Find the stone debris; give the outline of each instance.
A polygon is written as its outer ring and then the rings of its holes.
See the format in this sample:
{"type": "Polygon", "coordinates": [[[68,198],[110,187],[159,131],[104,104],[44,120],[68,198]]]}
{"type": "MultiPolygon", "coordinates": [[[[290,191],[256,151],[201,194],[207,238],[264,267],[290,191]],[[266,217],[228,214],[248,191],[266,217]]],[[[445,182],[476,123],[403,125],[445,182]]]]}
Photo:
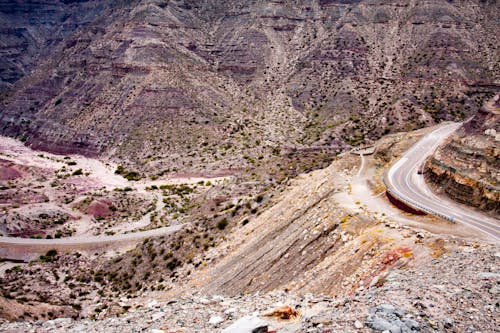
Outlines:
{"type": "MultiPolygon", "coordinates": [[[[221,296],[186,288],[181,296],[159,291],[146,291],[138,298],[121,297],[106,307],[97,318],[61,318],[49,320],[7,322],[0,320],[0,332],[16,333],[20,332],[82,333],[113,332],[182,333],[271,333],[379,332],[392,333],[438,332],[495,332],[500,325],[498,314],[499,274],[500,257],[497,245],[478,245],[461,241],[454,249],[449,243],[447,252],[423,261],[417,257],[413,262],[404,265],[382,266],[383,270],[368,270],[358,266],[356,273],[362,277],[353,292],[336,296],[308,292],[305,288],[296,290],[280,289],[265,293],[261,292],[235,293],[221,296]],[[106,312],[114,306],[115,312],[106,312]]],[[[384,258],[400,253],[403,260],[407,252],[405,247],[397,247],[379,257],[384,258]]],[[[102,309],[104,304],[94,297],[94,304],[102,309]]],[[[356,283],[356,279],[348,279],[349,285],[356,283]]],[[[363,260],[370,260],[371,256],[367,253],[363,260]]]]}
{"type": "Polygon", "coordinates": [[[252,315],[250,316],[246,316],[239,319],[229,326],[222,331],[222,333],[267,333],[269,324],[257,316],[252,315]]]}
{"type": "Polygon", "coordinates": [[[414,315],[409,314],[404,310],[396,307],[390,304],[383,304],[371,309],[365,321],[365,325],[376,331],[387,331],[391,333],[409,333],[419,331],[420,327],[419,323],[411,318],[414,315]]]}
{"type": "Polygon", "coordinates": [[[478,274],[479,278],[485,280],[491,279],[494,280],[500,280],[500,273],[486,272],[482,272],[478,274]]]}
{"type": "Polygon", "coordinates": [[[217,326],[225,320],[220,316],[211,316],[209,320],[209,324],[211,324],[215,326],[217,326]]]}

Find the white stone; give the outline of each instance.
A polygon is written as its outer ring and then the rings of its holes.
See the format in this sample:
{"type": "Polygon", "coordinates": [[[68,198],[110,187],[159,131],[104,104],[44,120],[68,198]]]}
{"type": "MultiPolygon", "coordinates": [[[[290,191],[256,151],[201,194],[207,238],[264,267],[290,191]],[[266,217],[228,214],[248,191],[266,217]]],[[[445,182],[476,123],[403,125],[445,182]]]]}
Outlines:
{"type": "Polygon", "coordinates": [[[147,302],[147,307],[150,308],[156,307],[158,305],[158,301],[154,300],[150,301],[148,304],[147,302]]]}
{"type": "Polygon", "coordinates": [[[200,304],[207,304],[211,302],[207,299],[205,298],[199,298],[198,301],[200,304]]]}
{"type": "Polygon", "coordinates": [[[159,313],[154,313],[152,316],[152,320],[155,321],[165,316],[165,312],[157,312],[159,313]]]}
{"type": "Polygon", "coordinates": [[[224,311],[224,314],[228,315],[231,314],[235,313],[237,310],[237,309],[233,307],[234,308],[230,308],[224,311]]]}
{"type": "Polygon", "coordinates": [[[480,272],[478,275],[480,279],[484,280],[489,279],[491,279],[500,280],[500,273],[488,272],[480,272]]]}
{"type": "Polygon", "coordinates": [[[253,330],[257,328],[262,327],[268,326],[268,323],[257,316],[253,315],[254,316],[246,316],[241,318],[236,321],[231,325],[224,329],[221,333],[252,333],[253,330]]]}
{"type": "Polygon", "coordinates": [[[209,324],[211,324],[215,326],[223,322],[225,320],[220,316],[211,316],[209,320],[209,324]]]}

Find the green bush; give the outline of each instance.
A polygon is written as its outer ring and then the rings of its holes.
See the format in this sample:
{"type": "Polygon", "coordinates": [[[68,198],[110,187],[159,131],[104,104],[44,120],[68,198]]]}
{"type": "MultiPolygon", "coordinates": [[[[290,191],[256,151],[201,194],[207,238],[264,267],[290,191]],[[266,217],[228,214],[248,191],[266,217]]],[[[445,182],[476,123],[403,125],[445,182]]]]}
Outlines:
{"type": "Polygon", "coordinates": [[[141,179],[141,177],[139,173],[135,171],[128,171],[123,177],[130,181],[136,181],[141,179]]]}
{"type": "Polygon", "coordinates": [[[167,263],[167,265],[166,265],[169,270],[174,270],[174,269],[182,264],[182,262],[176,258],[173,258],[172,260],[167,263]]]}
{"type": "Polygon", "coordinates": [[[116,174],[120,174],[120,175],[124,173],[125,171],[123,167],[124,166],[119,165],[116,170],[115,173],[116,174]]]}
{"type": "Polygon", "coordinates": [[[54,249],[50,249],[46,254],[39,257],[39,261],[42,262],[54,262],[57,255],[57,251],[54,249]]]}
{"type": "Polygon", "coordinates": [[[227,219],[225,218],[224,218],[217,223],[217,227],[219,230],[223,230],[227,227],[228,223],[227,219]]]}

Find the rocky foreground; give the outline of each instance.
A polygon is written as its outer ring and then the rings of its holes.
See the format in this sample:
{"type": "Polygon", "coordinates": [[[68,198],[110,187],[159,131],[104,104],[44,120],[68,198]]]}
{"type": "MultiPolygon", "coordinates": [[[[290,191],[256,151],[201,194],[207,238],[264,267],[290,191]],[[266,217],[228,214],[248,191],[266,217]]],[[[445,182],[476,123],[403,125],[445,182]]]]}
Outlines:
{"type": "Polygon", "coordinates": [[[158,292],[148,294],[141,300],[122,299],[124,314],[99,320],[61,318],[47,321],[0,323],[0,331],[5,332],[222,332],[371,332],[375,331],[396,333],[413,332],[495,332],[499,326],[500,254],[498,246],[466,243],[422,266],[416,264],[411,267],[396,269],[382,281],[373,281],[370,286],[361,287],[351,295],[337,298],[311,294],[301,295],[283,290],[262,294],[257,293],[228,297],[218,295],[206,296],[194,294],[172,298],[158,292]]]}

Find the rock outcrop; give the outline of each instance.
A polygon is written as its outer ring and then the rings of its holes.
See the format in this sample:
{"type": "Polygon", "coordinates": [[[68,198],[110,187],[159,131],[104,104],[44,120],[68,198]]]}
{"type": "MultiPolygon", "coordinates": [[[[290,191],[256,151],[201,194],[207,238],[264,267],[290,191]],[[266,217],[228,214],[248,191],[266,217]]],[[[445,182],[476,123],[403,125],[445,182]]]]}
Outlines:
{"type": "Polygon", "coordinates": [[[431,181],[439,185],[449,196],[458,201],[483,210],[488,211],[496,216],[500,213],[500,150],[499,146],[500,138],[498,134],[500,130],[500,104],[497,96],[478,112],[478,114],[465,123],[453,136],[447,144],[439,149],[429,160],[426,165],[426,174],[431,181]]]}

